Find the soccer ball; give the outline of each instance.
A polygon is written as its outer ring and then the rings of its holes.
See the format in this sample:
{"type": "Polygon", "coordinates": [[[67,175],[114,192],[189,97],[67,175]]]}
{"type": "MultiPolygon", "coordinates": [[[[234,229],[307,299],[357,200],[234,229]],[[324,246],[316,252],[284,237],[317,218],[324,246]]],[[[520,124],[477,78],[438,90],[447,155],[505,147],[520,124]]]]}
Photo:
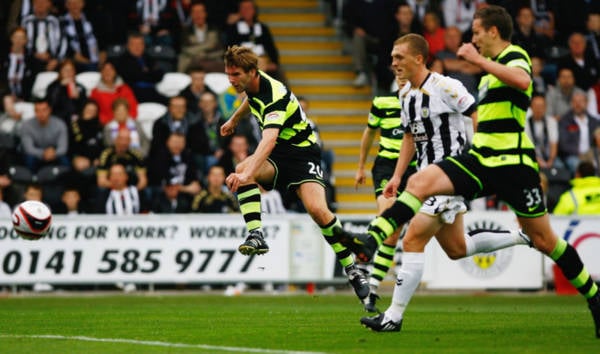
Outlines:
{"type": "Polygon", "coordinates": [[[42,202],[29,200],[21,203],[14,210],[12,216],[12,221],[14,230],[21,238],[29,240],[38,240],[46,235],[51,226],[52,214],[49,208],[42,202]]]}

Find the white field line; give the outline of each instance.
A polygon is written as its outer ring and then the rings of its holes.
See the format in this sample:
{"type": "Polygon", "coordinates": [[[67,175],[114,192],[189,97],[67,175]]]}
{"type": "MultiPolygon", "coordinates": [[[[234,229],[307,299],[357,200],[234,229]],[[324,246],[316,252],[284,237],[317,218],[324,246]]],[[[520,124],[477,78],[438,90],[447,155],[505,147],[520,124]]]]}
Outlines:
{"type": "Polygon", "coordinates": [[[122,343],[138,345],[177,348],[190,348],[222,351],[227,352],[240,352],[255,353],[278,354],[326,354],[319,352],[295,351],[254,348],[220,346],[201,344],[197,344],[175,343],[159,341],[148,341],[118,338],[98,338],[83,336],[44,335],[30,335],[8,334],[0,334],[0,338],[20,338],[43,339],[68,340],[79,341],[113,343],[122,343]]]}

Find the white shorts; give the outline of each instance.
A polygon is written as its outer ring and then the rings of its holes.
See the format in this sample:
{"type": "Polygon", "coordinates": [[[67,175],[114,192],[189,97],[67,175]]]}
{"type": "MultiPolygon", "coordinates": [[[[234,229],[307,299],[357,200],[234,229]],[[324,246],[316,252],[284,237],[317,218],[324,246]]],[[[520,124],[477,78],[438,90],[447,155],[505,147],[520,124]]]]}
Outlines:
{"type": "Polygon", "coordinates": [[[467,207],[462,196],[437,195],[429,198],[423,202],[420,212],[432,216],[439,216],[442,222],[448,224],[452,224],[454,221],[457,214],[461,214],[467,212],[467,207]]]}

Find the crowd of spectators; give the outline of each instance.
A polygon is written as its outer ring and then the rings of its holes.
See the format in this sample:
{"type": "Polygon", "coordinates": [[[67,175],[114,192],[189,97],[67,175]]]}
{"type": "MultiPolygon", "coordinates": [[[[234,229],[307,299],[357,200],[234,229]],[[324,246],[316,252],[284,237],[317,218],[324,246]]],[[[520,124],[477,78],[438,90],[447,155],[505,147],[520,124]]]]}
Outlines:
{"type": "Polygon", "coordinates": [[[255,3],[250,0],[213,1],[181,0],[11,0],[0,3],[0,94],[2,98],[0,122],[0,207],[4,210],[25,199],[29,190],[39,190],[40,196],[56,213],[96,213],[119,214],[143,213],[232,212],[237,210],[236,200],[224,186],[225,173],[231,173],[237,163],[250,154],[260,138],[256,124],[249,119],[242,124],[237,135],[232,138],[222,138],[219,133],[220,127],[241,100],[232,90],[219,94],[205,84],[206,73],[223,71],[222,54],[227,46],[235,44],[251,46],[261,58],[261,69],[283,80],[278,51],[268,26],[259,21],[255,3]],[[190,85],[167,96],[157,86],[171,71],[188,75],[190,85]],[[137,107],[146,102],[163,104],[167,111],[146,130],[137,107]],[[90,88],[77,80],[77,74],[97,71],[99,79],[90,88]],[[56,73],[41,91],[33,89],[36,79],[51,72],[56,73]],[[20,102],[31,102],[33,107],[31,117],[17,107],[20,102]]]}
{"type": "MultiPolygon", "coordinates": [[[[0,118],[0,198],[12,206],[24,198],[24,189],[33,182],[40,183],[45,199],[55,210],[110,213],[123,212],[184,212],[208,210],[235,210],[227,195],[220,195],[214,184],[253,150],[261,136],[253,119],[243,121],[234,137],[220,138],[218,130],[241,100],[231,88],[218,94],[205,84],[206,73],[223,71],[222,50],[233,43],[252,47],[261,58],[261,69],[286,82],[278,51],[268,25],[260,21],[256,4],[249,0],[9,0],[0,3],[0,91],[2,108],[0,118]],[[169,71],[188,74],[190,85],[170,96],[160,92],[157,86],[169,71]],[[166,113],[145,130],[140,121],[138,105],[148,102],[160,103],[167,107],[166,113]],[[76,81],[77,73],[99,71],[100,80],[91,88],[76,81]],[[40,95],[35,89],[36,77],[52,71],[57,76],[40,95]],[[34,117],[26,120],[16,107],[20,101],[34,102],[34,117]]],[[[534,96],[526,128],[537,146],[539,165],[545,170],[565,170],[572,178],[580,161],[590,161],[598,175],[600,100],[600,5],[597,1],[459,0],[343,0],[339,16],[342,34],[350,45],[356,77],[353,83],[356,88],[370,84],[380,92],[390,91],[394,76],[389,69],[391,45],[396,38],[410,32],[423,34],[430,45],[430,68],[462,81],[475,97],[481,72],[455,55],[461,43],[470,41],[472,15],[477,8],[491,4],[505,6],[514,17],[513,42],[525,48],[532,57],[534,96]]],[[[325,170],[331,173],[331,161],[325,153],[325,170]]]]}

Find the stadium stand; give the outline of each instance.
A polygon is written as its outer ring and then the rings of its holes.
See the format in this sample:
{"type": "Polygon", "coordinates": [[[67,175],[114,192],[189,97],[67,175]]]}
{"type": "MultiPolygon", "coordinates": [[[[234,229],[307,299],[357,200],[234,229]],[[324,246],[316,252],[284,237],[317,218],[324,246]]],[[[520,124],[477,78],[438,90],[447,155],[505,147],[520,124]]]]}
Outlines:
{"type": "Polygon", "coordinates": [[[191,83],[191,79],[189,75],[183,73],[177,72],[166,72],[161,81],[157,83],[156,88],[158,92],[164,96],[168,97],[172,97],[178,94],[186,87],[191,83]]]}
{"type": "Polygon", "coordinates": [[[76,74],[76,81],[82,85],[83,85],[86,90],[87,95],[90,96],[92,91],[98,83],[100,79],[100,73],[96,71],[87,71],[76,74]]]}

